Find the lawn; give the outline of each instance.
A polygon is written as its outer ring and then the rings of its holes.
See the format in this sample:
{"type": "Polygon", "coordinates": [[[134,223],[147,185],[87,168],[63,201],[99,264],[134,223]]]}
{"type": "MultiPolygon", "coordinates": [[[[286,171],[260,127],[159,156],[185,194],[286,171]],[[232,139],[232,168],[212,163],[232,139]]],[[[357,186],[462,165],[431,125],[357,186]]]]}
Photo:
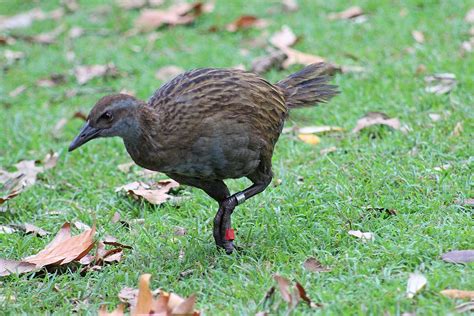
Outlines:
{"type": "MultiPolygon", "coordinates": [[[[460,54],[461,42],[469,40],[471,26],[463,19],[474,4],[469,0],[354,1],[366,12],[367,21],[328,20],[328,14],[348,8],[347,1],[300,0],[297,12],[282,12],[278,1],[218,0],[213,12],[201,15],[192,25],[159,28],[156,41],[150,41],[149,32],[126,36],[140,10],[123,10],[113,1],[80,1],[79,9],[57,20],[35,21],[29,28],[0,31],[0,35],[34,35],[47,32],[62,23],[66,29],[50,46],[19,39],[10,44],[0,44],[0,108],[0,167],[10,171],[19,160],[39,160],[52,150],[61,154],[57,166],[41,174],[36,184],[1,206],[0,225],[30,222],[54,234],[65,221],[97,222],[98,237],[110,234],[134,248],[125,252],[123,261],[83,275],[71,267],[45,273],[14,275],[0,278],[0,309],[4,315],[51,313],[64,314],[95,314],[102,303],[113,309],[119,302],[117,294],[124,286],[135,287],[140,274],[152,273],[152,286],[187,296],[197,292],[197,307],[205,315],[249,315],[265,310],[275,314],[286,314],[285,304],[277,293],[273,306],[260,304],[268,289],[275,284],[274,273],[301,282],[312,300],[324,306],[314,310],[300,303],[293,314],[399,315],[406,312],[421,315],[446,315],[463,301],[443,297],[439,292],[446,289],[474,290],[474,264],[458,265],[442,262],[440,255],[450,250],[474,249],[473,209],[455,201],[474,197],[472,182],[473,145],[474,65],[473,53],[460,54]],[[235,209],[233,224],[238,231],[236,242],[243,250],[230,256],[215,249],[211,223],[218,206],[200,190],[187,187],[179,194],[188,197],[177,205],[169,203],[156,206],[115,193],[115,188],[135,180],[148,180],[135,172],[123,173],[116,166],[131,161],[120,139],[96,140],[70,154],[66,149],[83,122],[71,118],[76,111],[88,112],[103,94],[126,90],[145,100],[163,83],[154,76],[159,68],[172,64],[182,68],[250,66],[254,59],[266,53],[258,38],[267,39],[286,24],[301,38],[293,48],[323,57],[337,64],[363,67],[365,72],[337,74],[333,80],[342,92],[328,104],[292,111],[286,126],[330,125],[345,128],[345,132],[322,135],[320,145],[305,144],[291,133],[281,135],[273,160],[275,178],[282,181],[235,209]],[[373,126],[356,134],[351,132],[359,118],[369,111],[382,111],[408,127],[408,132],[373,126]],[[110,64],[116,65],[119,75],[110,79],[96,78],[79,87],[72,72],[76,65],[110,64]],[[458,85],[449,93],[440,95],[425,92],[424,76],[436,73],[455,73],[458,85]],[[233,33],[226,31],[224,26],[245,13],[268,20],[265,29],[253,28],[233,33]],[[428,284],[412,300],[406,297],[407,278],[415,271],[426,276],[428,284]],[[301,264],[309,257],[315,257],[332,271],[321,273],[307,272],[301,264]],[[37,81],[54,73],[64,74],[67,82],[53,87],[38,87],[37,81]],[[143,218],[143,225],[133,224],[129,228],[110,222],[116,211],[124,221],[143,218]],[[348,234],[349,229],[375,233],[374,241],[364,242],[348,234]],[[5,50],[24,52],[25,57],[6,66],[5,50]],[[83,27],[84,35],[71,39],[67,33],[72,27],[83,27]],[[417,43],[411,34],[416,29],[425,36],[424,43],[417,43]],[[69,119],[59,134],[53,128],[61,118],[69,119]],[[173,234],[177,225],[188,230],[184,237],[173,234]],[[368,207],[396,210],[396,214],[391,216],[368,207]],[[324,156],[320,151],[333,145],[337,150],[324,156]],[[27,89],[17,95],[10,93],[23,84],[27,89]],[[440,114],[440,119],[434,122],[430,114],[440,114]],[[462,125],[462,131],[453,133],[456,125],[462,125]],[[218,25],[218,32],[208,31],[218,25]],[[179,273],[190,270],[184,277],[179,273]]],[[[0,233],[0,258],[20,259],[41,250],[53,237],[0,233]]],[[[10,1],[1,1],[0,15],[10,16],[39,7],[47,12],[59,7],[59,1],[10,1]]],[[[285,70],[274,69],[263,75],[272,83],[302,68],[296,64],[285,70]]],[[[248,180],[227,181],[233,192],[249,185],[248,180]]]]}

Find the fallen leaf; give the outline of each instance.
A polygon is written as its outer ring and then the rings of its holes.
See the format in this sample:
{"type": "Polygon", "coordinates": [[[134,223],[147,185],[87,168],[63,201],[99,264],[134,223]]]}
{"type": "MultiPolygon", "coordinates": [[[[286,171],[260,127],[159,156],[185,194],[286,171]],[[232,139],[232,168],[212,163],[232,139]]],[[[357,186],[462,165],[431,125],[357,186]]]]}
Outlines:
{"type": "Polygon", "coordinates": [[[78,230],[82,231],[86,231],[91,229],[92,228],[88,225],[80,221],[74,221],[73,224],[78,230]]]}
{"type": "Polygon", "coordinates": [[[252,15],[243,15],[231,23],[226,26],[226,30],[230,32],[234,32],[254,27],[255,28],[263,28],[267,26],[268,25],[267,21],[264,20],[252,15]]]}
{"type": "Polygon", "coordinates": [[[58,85],[66,83],[66,79],[65,75],[61,74],[53,73],[55,74],[52,74],[46,78],[38,79],[40,80],[36,81],[36,85],[40,87],[44,87],[49,88],[54,87],[58,85]]]}
{"type": "Polygon", "coordinates": [[[4,52],[4,56],[7,62],[7,65],[10,65],[17,61],[21,60],[22,59],[26,56],[24,52],[19,51],[15,51],[7,49],[4,52]]]}
{"type": "Polygon", "coordinates": [[[15,228],[8,226],[4,225],[0,225],[0,234],[11,234],[16,232],[17,230],[15,228]]]}
{"type": "Polygon", "coordinates": [[[165,0],[118,0],[117,2],[119,6],[120,7],[127,10],[138,9],[142,8],[146,6],[158,6],[163,4],[165,0]]]}
{"type": "Polygon", "coordinates": [[[60,138],[62,132],[64,128],[68,121],[66,118],[61,118],[54,126],[52,132],[53,137],[57,139],[60,138]]]}
{"type": "Polygon", "coordinates": [[[441,120],[441,115],[436,113],[430,113],[428,114],[430,118],[433,122],[437,122],[437,121],[441,120]]]}
{"type": "Polygon", "coordinates": [[[318,136],[311,134],[298,134],[298,138],[304,142],[311,145],[316,145],[320,143],[320,139],[318,136]]]}
{"type": "Polygon", "coordinates": [[[457,299],[469,299],[474,300],[474,291],[470,291],[453,289],[445,289],[447,290],[442,290],[440,293],[445,296],[450,298],[457,299]]]}
{"type": "Polygon", "coordinates": [[[470,9],[467,13],[465,17],[465,21],[468,23],[474,23],[474,8],[470,9]]]}
{"type": "Polygon", "coordinates": [[[351,230],[347,232],[350,235],[358,238],[362,240],[363,241],[372,241],[375,239],[375,235],[371,232],[362,232],[358,230],[351,230]]]}
{"type": "Polygon", "coordinates": [[[42,44],[52,44],[56,41],[57,37],[63,33],[65,29],[64,25],[59,25],[58,27],[53,30],[49,32],[42,33],[34,36],[30,36],[24,37],[25,40],[30,42],[42,44]]]}
{"type": "Polygon", "coordinates": [[[443,261],[451,263],[467,263],[474,262],[474,250],[455,250],[442,254],[442,256],[441,257],[443,261]]]}
{"type": "Polygon", "coordinates": [[[134,23],[138,31],[146,32],[151,31],[165,25],[172,25],[170,26],[179,25],[190,24],[199,16],[204,13],[212,12],[213,8],[212,2],[207,4],[199,2],[192,3],[194,4],[186,3],[180,3],[172,6],[165,10],[155,10],[147,9],[142,11],[134,23]]]}
{"type": "Polygon", "coordinates": [[[474,311],[474,300],[472,300],[472,301],[458,305],[455,309],[458,313],[463,313],[467,312],[474,311]]]}
{"type": "Polygon", "coordinates": [[[283,25],[280,31],[277,32],[272,35],[270,39],[270,43],[276,47],[282,49],[293,46],[297,41],[298,39],[289,26],[285,25],[283,25]]]}
{"type": "Polygon", "coordinates": [[[112,223],[116,223],[120,222],[121,216],[119,212],[115,212],[111,220],[112,223]]]}
{"type": "Polygon", "coordinates": [[[358,120],[355,127],[351,132],[356,133],[361,130],[374,125],[383,125],[388,126],[394,129],[399,130],[401,129],[401,125],[398,118],[391,118],[384,113],[378,112],[368,112],[365,116],[358,120]]]}
{"type": "Polygon", "coordinates": [[[287,68],[294,64],[309,65],[311,64],[325,62],[325,59],[322,57],[305,53],[296,50],[288,47],[285,48],[281,50],[287,55],[287,59],[283,62],[283,68],[287,68]]]}
{"type": "Polygon", "coordinates": [[[186,228],[177,226],[177,227],[174,228],[174,235],[177,236],[183,236],[187,234],[187,232],[186,228]]]}
{"type": "Polygon", "coordinates": [[[406,293],[408,298],[412,298],[426,285],[427,281],[426,277],[423,275],[419,273],[411,273],[408,280],[407,285],[406,293]]]}
{"type": "Polygon", "coordinates": [[[282,69],[283,63],[287,57],[285,53],[280,50],[273,50],[268,54],[255,59],[252,63],[251,67],[251,71],[258,74],[263,74],[271,69],[282,69]]]}
{"type": "Polygon", "coordinates": [[[78,261],[87,254],[93,247],[95,243],[93,239],[95,234],[95,225],[92,229],[75,236],[71,236],[70,227],[70,223],[65,223],[61,228],[53,240],[42,250],[36,254],[25,258],[20,261],[2,260],[2,262],[9,262],[5,267],[0,267],[0,275],[4,276],[13,273],[20,273],[27,272],[45,267],[60,265],[64,265],[73,261],[78,261]]]}
{"type": "Polygon", "coordinates": [[[57,19],[63,16],[63,10],[61,9],[56,10],[48,12],[45,12],[38,8],[36,8],[27,12],[21,13],[14,16],[8,17],[0,17],[0,31],[8,30],[12,29],[21,28],[26,28],[30,26],[35,21],[39,20],[52,19],[57,19]]]}
{"type": "Polygon", "coordinates": [[[322,307],[322,304],[312,302],[310,298],[307,296],[306,291],[303,287],[299,282],[295,282],[297,283],[295,285],[299,295],[299,298],[303,299],[303,301],[307,303],[309,307],[313,308],[317,308],[322,307]]]}
{"type": "Polygon", "coordinates": [[[443,171],[447,170],[451,168],[451,165],[449,164],[445,164],[443,165],[434,167],[433,170],[438,171],[443,171]]]}
{"type": "Polygon", "coordinates": [[[324,148],[320,150],[320,154],[322,155],[326,155],[330,153],[335,152],[337,150],[336,146],[332,146],[330,147],[324,148]]]}
{"type": "Polygon", "coordinates": [[[74,73],[78,84],[82,85],[93,79],[97,77],[115,77],[118,75],[118,71],[116,67],[112,64],[105,65],[99,65],[77,66],[74,69],[74,73]]]}
{"type": "Polygon", "coordinates": [[[317,303],[313,303],[307,295],[305,290],[301,284],[297,282],[292,286],[289,280],[279,275],[274,275],[274,279],[277,281],[282,298],[287,302],[289,307],[288,314],[297,306],[300,300],[302,300],[306,303],[312,308],[322,307],[322,305],[317,303]]]}
{"type": "Polygon", "coordinates": [[[425,77],[425,81],[427,85],[425,89],[426,92],[431,93],[438,95],[449,93],[456,85],[457,81],[455,75],[451,73],[439,73],[441,74],[436,74],[425,77]]]}
{"type": "Polygon", "coordinates": [[[14,98],[20,95],[25,91],[26,91],[26,87],[25,85],[21,85],[19,86],[13,90],[9,92],[9,96],[13,98],[14,98]]]}
{"type": "Polygon", "coordinates": [[[44,158],[42,161],[42,163],[44,170],[47,170],[52,168],[56,166],[57,163],[59,158],[59,154],[56,152],[50,151],[44,158]]]}
{"type": "Polygon", "coordinates": [[[310,272],[327,272],[331,271],[331,268],[324,266],[315,258],[313,257],[309,257],[311,258],[306,259],[303,264],[304,269],[310,272]]]}
{"type": "Polygon", "coordinates": [[[284,11],[289,12],[294,12],[298,10],[299,8],[299,6],[297,0],[281,0],[284,11]]]}
{"type": "Polygon", "coordinates": [[[71,39],[75,39],[81,37],[84,33],[84,29],[80,27],[76,26],[75,26],[71,28],[68,33],[68,37],[71,39]]]}
{"type": "Polygon", "coordinates": [[[115,190],[117,192],[124,191],[135,199],[143,198],[152,204],[158,205],[163,203],[172,198],[168,193],[171,189],[179,187],[179,183],[173,180],[170,179],[166,180],[160,180],[155,184],[151,186],[141,182],[134,182],[120,187],[115,190]]]}
{"type": "Polygon", "coordinates": [[[470,207],[474,207],[474,198],[469,198],[465,199],[458,199],[454,202],[457,204],[463,206],[470,207]]]}
{"type": "Polygon", "coordinates": [[[291,304],[293,299],[292,300],[292,296],[290,293],[290,281],[287,279],[279,275],[274,275],[274,279],[277,281],[280,292],[282,297],[287,303],[291,304]]]}
{"type": "Polygon", "coordinates": [[[34,234],[40,236],[45,236],[49,234],[50,233],[41,228],[34,225],[27,223],[23,223],[25,224],[16,224],[12,225],[14,228],[25,233],[26,234],[34,234]]]}
{"type": "Polygon", "coordinates": [[[353,19],[360,16],[364,15],[364,13],[361,7],[357,6],[352,6],[345,10],[340,12],[335,13],[331,13],[328,15],[328,19],[331,20],[346,20],[353,19]]]}
{"type": "Polygon", "coordinates": [[[461,43],[460,52],[461,56],[463,57],[469,53],[470,53],[474,52],[474,37],[471,37],[468,41],[464,41],[461,43]]]}
{"type": "Polygon", "coordinates": [[[452,136],[456,137],[460,136],[463,131],[463,126],[462,122],[457,122],[451,134],[452,136]]]}
{"type": "Polygon", "coordinates": [[[160,68],[155,74],[155,78],[162,81],[168,81],[172,79],[185,71],[183,68],[177,66],[171,65],[160,68]]]}
{"type": "Polygon", "coordinates": [[[412,36],[415,41],[420,44],[422,44],[425,42],[425,38],[424,34],[421,31],[415,30],[412,31],[412,36]]]}
{"type": "Polygon", "coordinates": [[[309,126],[305,127],[297,128],[297,132],[303,134],[321,134],[333,132],[343,132],[344,130],[343,128],[336,126],[309,126]]]}
{"type": "Polygon", "coordinates": [[[109,313],[105,305],[101,306],[98,313],[99,316],[123,316],[125,307],[123,304],[119,304],[117,308],[111,312],[109,313]]]}

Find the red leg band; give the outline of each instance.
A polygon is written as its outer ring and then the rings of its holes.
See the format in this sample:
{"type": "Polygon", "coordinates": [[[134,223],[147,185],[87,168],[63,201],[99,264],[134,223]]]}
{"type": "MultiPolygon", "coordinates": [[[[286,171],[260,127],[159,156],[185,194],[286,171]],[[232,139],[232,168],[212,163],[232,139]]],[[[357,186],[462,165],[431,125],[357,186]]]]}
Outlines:
{"type": "Polygon", "coordinates": [[[225,239],[229,241],[233,241],[235,238],[235,234],[234,229],[230,228],[228,229],[227,230],[226,228],[225,239]]]}

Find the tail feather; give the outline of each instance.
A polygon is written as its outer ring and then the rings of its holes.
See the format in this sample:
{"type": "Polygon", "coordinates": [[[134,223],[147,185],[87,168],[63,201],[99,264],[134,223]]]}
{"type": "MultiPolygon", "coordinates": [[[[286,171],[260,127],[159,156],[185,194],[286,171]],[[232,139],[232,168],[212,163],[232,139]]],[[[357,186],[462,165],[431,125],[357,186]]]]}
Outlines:
{"type": "Polygon", "coordinates": [[[315,103],[324,103],[328,101],[333,97],[339,93],[337,86],[328,84],[326,83],[332,78],[324,73],[328,70],[326,63],[315,63],[317,64],[312,64],[282,80],[276,83],[284,92],[286,104],[290,109],[311,106],[315,105],[315,103]]]}

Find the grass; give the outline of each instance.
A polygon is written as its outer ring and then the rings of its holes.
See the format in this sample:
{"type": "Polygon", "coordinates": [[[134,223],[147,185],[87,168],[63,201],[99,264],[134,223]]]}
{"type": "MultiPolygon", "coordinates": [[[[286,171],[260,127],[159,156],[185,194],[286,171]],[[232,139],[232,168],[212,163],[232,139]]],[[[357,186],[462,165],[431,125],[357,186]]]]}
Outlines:
{"type": "MultiPolygon", "coordinates": [[[[38,183],[7,204],[6,212],[0,212],[0,224],[30,222],[54,233],[64,221],[97,222],[99,235],[111,234],[134,247],[122,262],[83,276],[73,270],[35,275],[8,276],[0,279],[0,309],[6,315],[47,313],[68,314],[75,310],[82,314],[95,314],[100,305],[117,306],[119,289],[126,286],[135,287],[140,274],[153,273],[152,285],[184,295],[198,293],[198,306],[206,315],[227,314],[253,314],[264,309],[259,302],[274,283],[271,275],[278,273],[302,283],[313,300],[324,304],[324,309],[314,311],[300,305],[294,314],[399,314],[410,312],[420,315],[449,314],[459,302],[442,297],[438,292],[447,288],[474,290],[473,265],[452,265],[440,261],[440,254],[448,250],[473,248],[473,210],[455,204],[454,200],[472,197],[472,163],[474,58],[459,56],[460,43],[468,39],[469,25],[462,19],[470,7],[468,1],[356,1],[368,13],[368,22],[360,24],[326,20],[327,13],[347,8],[346,1],[299,0],[300,10],[293,13],[269,13],[269,8],[278,8],[278,1],[218,1],[214,13],[200,17],[193,26],[161,29],[157,42],[149,46],[146,34],[125,38],[122,34],[130,29],[138,11],[122,11],[111,3],[102,15],[96,12],[105,5],[100,1],[81,1],[80,10],[59,20],[68,27],[82,26],[87,34],[70,43],[63,34],[55,44],[47,46],[20,41],[0,48],[26,52],[26,58],[10,66],[0,77],[0,98],[1,102],[0,165],[5,169],[24,159],[40,159],[51,149],[60,153],[59,165],[42,175],[38,183]],[[120,139],[96,140],[70,155],[65,150],[82,123],[78,120],[69,121],[59,139],[52,137],[52,129],[58,120],[79,110],[87,112],[103,93],[94,89],[131,90],[145,100],[161,83],[153,77],[157,69],[172,63],[186,69],[206,66],[229,67],[242,63],[249,66],[253,58],[264,54],[264,47],[250,47],[248,56],[238,53],[243,43],[260,35],[263,30],[251,30],[238,33],[208,32],[209,27],[228,23],[242,14],[252,14],[269,19],[269,35],[287,23],[302,40],[295,46],[299,50],[327,57],[336,63],[361,65],[367,68],[367,73],[337,75],[335,81],[343,92],[327,105],[292,112],[287,125],[337,125],[350,131],[367,111],[382,111],[408,125],[411,131],[406,134],[381,128],[363,132],[359,135],[323,136],[320,146],[307,145],[287,133],[281,137],[274,156],[274,174],[283,184],[267,190],[238,208],[233,217],[238,233],[237,241],[246,250],[230,257],[215,249],[211,231],[216,205],[201,191],[187,187],[186,192],[191,198],[178,206],[166,205],[157,207],[131,200],[114,192],[115,187],[141,178],[120,172],[116,165],[130,161],[120,139]],[[65,59],[69,49],[76,53],[76,63],[91,64],[114,63],[123,75],[111,80],[96,79],[87,83],[88,93],[69,98],[62,95],[77,86],[71,72],[75,63],[65,59]],[[459,83],[451,94],[438,96],[425,93],[423,76],[415,73],[419,64],[425,65],[427,74],[445,72],[455,73],[459,83]],[[408,273],[421,271],[428,279],[427,287],[412,300],[404,297],[408,273]],[[52,88],[36,88],[35,81],[54,72],[68,74],[68,83],[52,88]],[[312,255],[333,269],[330,273],[309,273],[302,268],[302,262],[312,255]],[[125,220],[143,217],[146,223],[127,229],[111,223],[111,217],[117,210],[125,220]],[[363,243],[347,234],[350,229],[374,232],[375,242],[363,243]],[[397,210],[397,215],[388,217],[364,210],[367,205],[397,210]],[[426,44],[416,44],[410,34],[415,29],[425,32],[426,44]],[[186,227],[188,234],[179,238],[173,235],[174,226],[186,227]],[[28,89],[16,98],[7,93],[24,84],[28,89]],[[465,129],[458,137],[450,134],[459,121],[465,129]],[[337,146],[336,152],[323,156],[318,151],[329,146],[337,146]],[[431,122],[428,113],[439,113],[445,117],[439,122],[431,122]],[[448,163],[452,166],[448,170],[436,172],[433,168],[448,163]],[[193,274],[179,278],[180,272],[193,268],[193,274]],[[50,215],[50,210],[62,210],[58,215],[50,215]],[[402,8],[409,14],[400,16],[402,8]]],[[[50,239],[16,234],[0,234],[0,258],[18,259],[41,250],[50,239]]],[[[1,3],[0,15],[12,15],[39,6],[45,10],[57,9],[58,1],[43,1],[39,4],[16,0],[1,3]]],[[[37,34],[53,29],[57,22],[45,19],[24,30],[15,30],[16,34],[37,34]]],[[[273,82],[300,68],[294,66],[286,71],[271,71],[265,76],[273,82]]],[[[244,188],[248,181],[229,181],[232,191],[244,188]]],[[[286,308],[282,305],[273,313],[284,314],[286,308]]]]}

